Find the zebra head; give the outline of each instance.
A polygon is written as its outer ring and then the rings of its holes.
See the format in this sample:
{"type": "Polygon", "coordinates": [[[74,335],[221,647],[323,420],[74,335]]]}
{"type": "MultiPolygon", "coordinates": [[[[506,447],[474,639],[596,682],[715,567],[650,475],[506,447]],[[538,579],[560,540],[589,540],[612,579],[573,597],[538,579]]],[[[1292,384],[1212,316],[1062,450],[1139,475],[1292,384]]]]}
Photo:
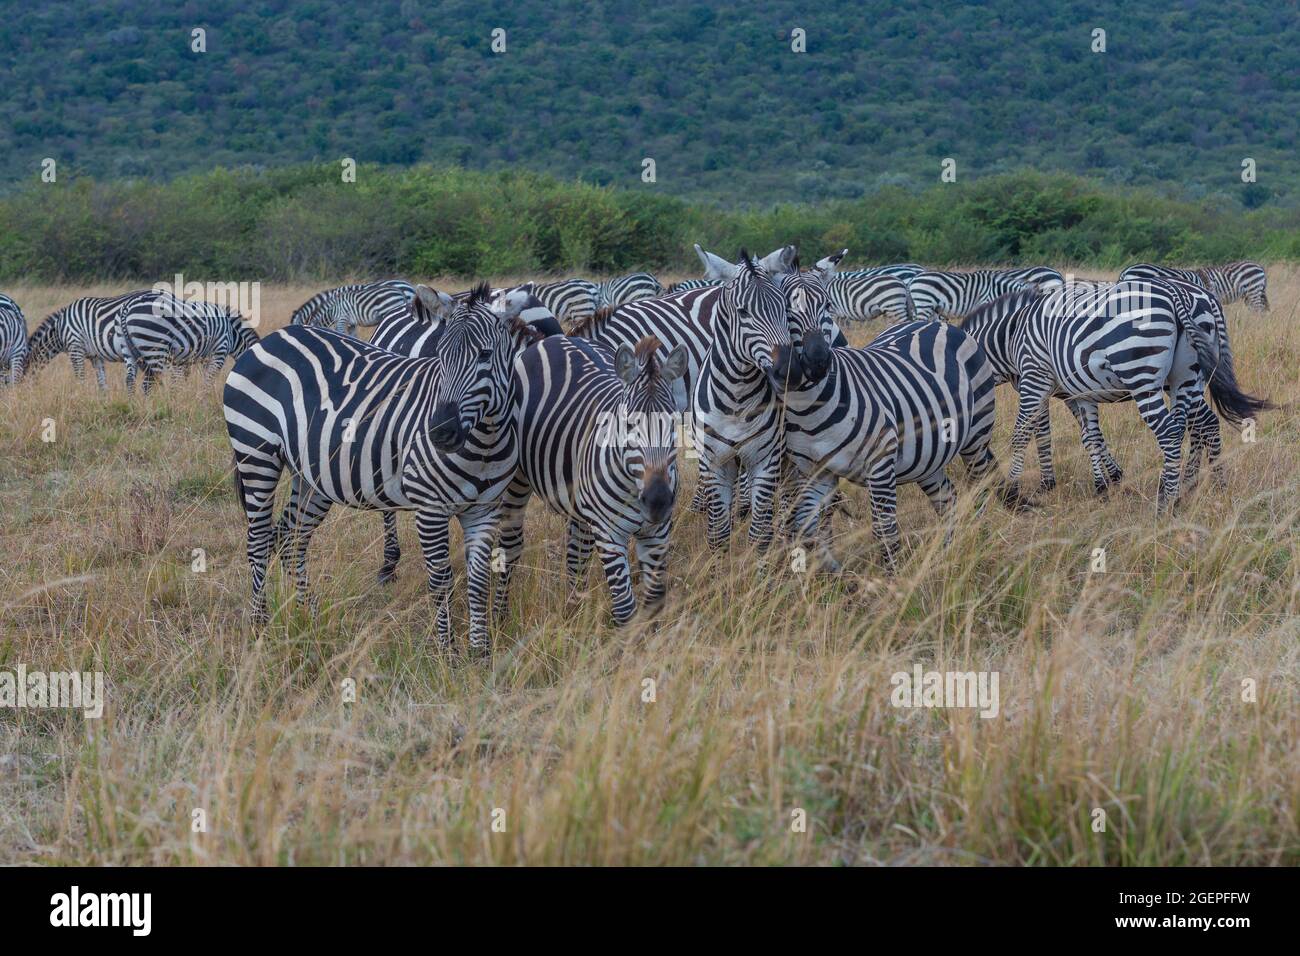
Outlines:
{"type": "Polygon", "coordinates": [[[67,306],[46,317],[30,335],[28,344],[27,369],[30,373],[53,359],[55,355],[66,350],[65,331],[67,306]]]}
{"type": "Polygon", "coordinates": [[[363,324],[365,319],[360,302],[359,288],[345,287],[338,290],[324,310],[329,325],[341,333],[345,332],[353,333],[357,327],[363,324]]]}
{"type": "Polygon", "coordinates": [[[677,485],[676,413],[677,406],[672,387],[673,382],[684,375],[688,367],[688,354],[684,345],[677,346],[661,364],[656,355],[661,343],[655,336],[647,336],[634,347],[624,343],[615,354],[615,371],[625,388],[620,410],[627,420],[641,422],[641,427],[629,430],[633,438],[621,445],[622,467],[635,481],[643,514],[649,523],[657,524],[667,519],[674,505],[677,485]]]}
{"type": "Polygon", "coordinates": [[[742,249],[739,264],[733,267],[734,275],[724,284],[718,305],[716,336],[724,342],[732,360],[741,365],[748,364],[761,371],[779,395],[785,392],[796,370],[785,296],[768,273],[742,249]]]}
{"type": "Polygon", "coordinates": [[[250,348],[259,341],[259,336],[250,324],[236,311],[227,311],[227,317],[230,323],[228,345],[228,354],[232,359],[236,359],[245,353],[250,348]]]}
{"type": "MultiPolygon", "coordinates": [[[[511,373],[514,354],[528,334],[517,329],[518,311],[498,313],[491,308],[491,289],[483,282],[462,301],[445,321],[436,354],[440,372],[435,390],[433,416],[429,434],[435,448],[442,453],[454,453],[463,448],[471,433],[483,423],[496,420],[503,414],[510,399],[511,373]]],[[[426,308],[434,308],[438,298],[427,287],[421,286],[415,291],[426,308]]]]}
{"type": "Polygon", "coordinates": [[[830,349],[838,331],[831,313],[830,300],[824,274],[818,269],[806,272],[799,271],[779,276],[780,284],[786,296],[790,334],[798,369],[804,382],[809,384],[822,380],[829,370],[831,358],[830,349]]]}
{"type": "Polygon", "coordinates": [[[1267,276],[1263,266],[1255,262],[1243,261],[1226,267],[1225,271],[1233,277],[1231,281],[1233,296],[1228,301],[1238,298],[1244,299],[1248,307],[1253,311],[1269,312],[1269,304],[1266,293],[1267,276]]]}

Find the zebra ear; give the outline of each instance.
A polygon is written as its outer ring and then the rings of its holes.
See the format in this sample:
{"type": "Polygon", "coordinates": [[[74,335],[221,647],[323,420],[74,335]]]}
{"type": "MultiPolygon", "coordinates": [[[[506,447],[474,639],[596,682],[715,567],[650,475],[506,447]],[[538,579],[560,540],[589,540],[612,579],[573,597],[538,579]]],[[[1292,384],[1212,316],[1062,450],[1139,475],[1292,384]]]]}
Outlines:
{"type": "Polygon", "coordinates": [[[493,310],[497,312],[508,322],[519,316],[529,300],[531,293],[518,289],[511,289],[500,296],[493,304],[493,310]]]}
{"type": "Polygon", "coordinates": [[[635,381],[640,369],[633,347],[625,343],[619,346],[615,356],[614,366],[616,374],[623,383],[629,386],[635,381]]]}
{"type": "Polygon", "coordinates": [[[780,274],[792,271],[794,263],[797,257],[797,248],[793,245],[786,245],[775,250],[756,262],[756,265],[764,271],[770,274],[780,274]]]}
{"type": "Polygon", "coordinates": [[[432,319],[444,318],[450,315],[455,305],[454,300],[445,293],[436,291],[427,286],[421,284],[415,286],[415,294],[412,304],[418,303],[432,319]]]}
{"type": "Polygon", "coordinates": [[[814,268],[826,275],[834,274],[839,263],[847,253],[849,249],[845,248],[839,252],[828,256],[816,262],[814,268]]]}
{"type": "Polygon", "coordinates": [[[704,278],[708,280],[730,280],[738,274],[739,267],[712,253],[705,251],[697,243],[695,249],[704,266],[704,278]]]}
{"type": "Polygon", "coordinates": [[[669,383],[681,377],[686,373],[688,366],[688,354],[684,345],[679,345],[672,350],[662,366],[661,373],[663,379],[669,383]]]}

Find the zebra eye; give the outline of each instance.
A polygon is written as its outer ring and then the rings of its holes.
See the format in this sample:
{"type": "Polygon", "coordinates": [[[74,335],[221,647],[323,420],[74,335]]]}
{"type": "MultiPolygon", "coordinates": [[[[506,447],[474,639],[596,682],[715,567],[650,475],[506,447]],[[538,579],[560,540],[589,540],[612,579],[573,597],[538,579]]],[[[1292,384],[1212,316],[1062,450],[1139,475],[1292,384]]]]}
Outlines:
{"type": "Polygon", "coordinates": [[[488,348],[481,348],[478,353],[478,358],[480,362],[486,362],[490,360],[492,354],[492,350],[488,348]]]}

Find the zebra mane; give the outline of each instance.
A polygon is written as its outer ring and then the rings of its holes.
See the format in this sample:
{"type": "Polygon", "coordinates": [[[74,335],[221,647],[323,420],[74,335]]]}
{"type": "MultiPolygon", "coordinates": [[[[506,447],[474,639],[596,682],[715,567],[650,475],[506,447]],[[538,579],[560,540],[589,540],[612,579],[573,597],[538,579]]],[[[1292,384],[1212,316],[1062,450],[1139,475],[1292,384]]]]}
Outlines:
{"type": "Polygon", "coordinates": [[[571,326],[568,335],[575,337],[580,337],[584,338],[593,333],[598,326],[608,319],[616,308],[612,306],[605,306],[596,310],[590,315],[579,320],[571,326]]]}
{"type": "Polygon", "coordinates": [[[525,347],[541,341],[546,337],[544,333],[516,314],[510,318],[506,324],[507,332],[525,347]]]}
{"type": "Polygon", "coordinates": [[[961,317],[954,325],[958,328],[965,328],[978,322],[991,314],[1014,311],[1014,309],[1004,309],[1011,301],[1018,298],[1023,300],[1022,305],[1041,297],[1045,291],[1042,285],[1034,283],[1019,289],[1013,290],[978,306],[961,317]]]}
{"type": "Polygon", "coordinates": [[[662,345],[657,336],[647,335],[637,342],[634,348],[634,354],[637,359],[644,364],[644,372],[652,381],[660,375],[660,364],[657,358],[657,352],[662,345]]]}
{"type": "Polygon", "coordinates": [[[739,253],[739,260],[747,269],[751,276],[756,277],[760,276],[760,269],[750,255],[746,249],[742,247],[739,253]]]}
{"type": "Polygon", "coordinates": [[[471,289],[468,296],[465,301],[466,307],[471,309],[478,305],[489,305],[492,297],[490,285],[485,279],[471,289]]]}

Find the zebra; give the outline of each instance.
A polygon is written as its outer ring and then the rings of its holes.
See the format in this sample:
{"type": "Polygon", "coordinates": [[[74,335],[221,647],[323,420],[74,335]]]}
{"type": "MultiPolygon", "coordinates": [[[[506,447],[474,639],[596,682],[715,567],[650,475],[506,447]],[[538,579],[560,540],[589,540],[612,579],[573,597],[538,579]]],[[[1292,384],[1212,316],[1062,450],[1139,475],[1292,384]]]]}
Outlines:
{"type": "Polygon", "coordinates": [[[562,324],[571,325],[583,322],[596,313],[599,296],[598,284],[579,277],[535,285],[533,293],[555,316],[562,324]]]}
{"type": "MultiPolygon", "coordinates": [[[[443,320],[453,314],[457,302],[467,299],[468,295],[450,295],[430,289],[422,297],[414,295],[405,312],[390,311],[377,325],[370,340],[370,345],[414,359],[436,357],[438,341],[445,326],[443,320]]],[[[511,290],[499,290],[491,298],[491,308],[498,313],[511,312],[543,336],[562,335],[562,330],[554,316],[531,292],[531,283],[511,290]]],[[[384,543],[383,558],[377,579],[381,585],[394,580],[401,555],[396,511],[383,511],[384,543]]]]}
{"type": "Polygon", "coordinates": [[[884,270],[909,267],[881,267],[876,269],[838,272],[836,267],[849,250],[845,249],[815,262],[814,269],[824,277],[830,312],[838,320],[870,320],[883,316],[891,323],[905,322],[916,317],[905,279],[898,274],[884,270]]]}
{"type": "Polygon", "coordinates": [[[635,272],[598,281],[595,296],[595,308],[613,307],[642,299],[658,297],[663,294],[664,288],[656,277],[646,272],[635,272]]]}
{"type": "Polygon", "coordinates": [[[960,317],[982,303],[1030,284],[1063,283],[1065,278],[1056,270],[1044,267],[1031,267],[1018,269],[995,269],[957,272],[926,271],[918,274],[908,281],[908,291],[913,303],[915,318],[931,320],[941,317],[960,317]]]}
{"type": "MultiPolygon", "coordinates": [[[[1198,429],[1206,424],[1196,409],[1207,378],[1214,404],[1234,423],[1265,406],[1238,389],[1228,356],[1220,355],[1213,334],[1208,334],[1192,311],[1193,300],[1166,283],[1134,280],[1076,290],[1059,288],[1003,316],[985,315],[985,322],[1004,322],[1009,328],[1003,335],[1011,359],[1019,402],[1011,448],[1010,483],[1018,491],[1025,449],[1031,434],[1040,435],[1050,396],[1090,403],[1133,400],[1165,458],[1156,502],[1165,511],[1179,496],[1181,446],[1190,418],[1198,429]],[[1164,390],[1171,392],[1170,408],[1165,407],[1164,390]]],[[[1108,478],[1099,429],[1084,429],[1095,482],[1101,486],[1108,478]]],[[[985,342],[998,337],[973,321],[970,328],[985,342]]]]}
{"type": "Polygon", "coordinates": [[[900,279],[905,283],[909,281],[915,276],[928,270],[923,266],[915,263],[898,263],[871,267],[859,270],[853,270],[853,274],[857,274],[868,277],[889,276],[900,279]]]}
{"type": "Polygon", "coordinates": [[[667,290],[668,294],[684,291],[688,291],[706,288],[719,287],[723,284],[721,280],[707,279],[690,279],[683,280],[670,284],[667,290]]]}
{"type": "Polygon", "coordinates": [[[0,380],[9,384],[17,384],[22,377],[28,350],[28,338],[26,320],[19,305],[10,297],[0,293],[0,368],[5,368],[4,377],[0,380]]]}
{"type": "Polygon", "coordinates": [[[771,539],[770,511],[784,455],[781,397],[798,373],[790,331],[787,294],[772,277],[742,249],[739,263],[721,290],[711,314],[709,348],[693,384],[691,409],[694,443],[700,458],[701,479],[708,499],[708,544],[716,550],[728,540],[731,532],[733,491],[741,468],[750,476],[752,490],[750,538],[762,549],[771,539]]]}
{"type": "Polygon", "coordinates": [[[155,381],[168,366],[178,375],[187,366],[204,362],[204,381],[210,383],[229,357],[237,359],[258,340],[257,334],[239,313],[225,306],[201,301],[177,299],[169,295],[148,293],[124,304],[116,313],[116,335],[120,349],[124,349],[127,366],[127,388],[129,392],[137,374],[143,374],[141,385],[143,393],[148,394],[155,381]]]}
{"type": "MultiPolygon", "coordinates": [[[[251,617],[259,626],[267,620],[264,587],[269,556],[287,546],[293,547],[297,599],[314,608],[308,589],[306,554],[311,535],[334,503],[375,510],[414,510],[435,610],[435,634],[441,647],[451,647],[449,523],[456,516],[464,532],[469,601],[469,644],[472,650],[488,651],[489,552],[495,539],[502,497],[517,468],[518,446],[511,417],[514,357],[539,335],[510,311],[498,314],[489,307],[490,289],[483,283],[444,320],[435,358],[405,358],[332,330],[290,326],[264,337],[238,360],[227,379],[222,403],[234,457],[237,495],[248,519],[247,550],[252,579],[251,617]],[[291,473],[291,496],[276,525],[271,520],[276,485],[285,469],[291,473]]],[[[417,286],[416,293],[432,313],[443,307],[429,289],[417,286]]]]}
{"type": "Polygon", "coordinates": [[[1266,293],[1267,276],[1263,265],[1249,261],[1239,261],[1220,266],[1185,269],[1143,263],[1129,266],[1120,273],[1119,280],[1138,279],[1173,279],[1197,285],[1214,294],[1224,304],[1244,300],[1252,311],[1269,312],[1269,304],[1266,293]]]}
{"type": "Polygon", "coordinates": [[[687,371],[686,347],[677,345],[661,364],[656,355],[661,343],[651,337],[613,351],[602,345],[571,337],[548,337],[522,352],[516,360],[515,420],[520,447],[518,471],[506,494],[499,541],[506,561],[496,591],[496,614],[505,616],[511,574],[522,552],[525,507],[534,493],[568,520],[566,563],[570,594],[575,596],[593,546],[598,550],[610,592],[614,624],[623,626],[638,610],[629,574],[629,545],[634,542],[647,608],[658,607],[666,593],[665,563],[677,485],[676,406],[671,383],[687,371]]]}
{"type": "Polygon", "coordinates": [[[404,311],[414,294],[414,287],[410,282],[399,279],[387,279],[368,283],[350,284],[322,291],[308,300],[292,313],[290,324],[314,327],[333,327],[337,332],[353,334],[358,326],[372,327],[391,311],[404,311]]]}
{"type": "MultiPolygon", "coordinates": [[[[1019,326],[1019,311],[1038,304],[1047,293],[1041,288],[1031,287],[1005,295],[977,308],[961,320],[960,326],[979,341],[994,367],[996,382],[1016,384],[1018,373],[1015,350],[1015,334],[1019,326]]],[[[1197,285],[1170,280],[1152,282],[1170,295],[1175,309],[1195,323],[1206,338],[1213,356],[1213,366],[1201,369],[1203,374],[1213,374],[1232,382],[1235,390],[1236,374],[1223,310],[1213,295],[1197,285]]],[[[1068,397],[1063,400],[1080,425],[1080,436],[1093,461],[1094,490],[1102,496],[1124,476],[1102,434],[1096,402],[1068,397]]],[[[1216,462],[1222,448],[1218,421],[1200,389],[1190,396],[1187,424],[1191,440],[1190,453],[1184,464],[1182,483],[1188,487],[1194,482],[1203,451],[1218,475],[1216,462]]],[[[1064,303],[1077,296],[1099,296],[1116,283],[1072,280],[1068,285],[1051,293],[1055,301],[1043,304],[1048,317],[1059,317],[1069,312],[1064,303]]],[[[1038,419],[1036,432],[1040,474],[1039,491],[1051,491],[1056,485],[1050,438],[1050,418],[1045,414],[1038,419]]],[[[1240,416],[1272,407],[1267,401],[1243,396],[1249,407],[1241,409],[1237,418],[1230,409],[1225,415],[1233,425],[1241,425],[1240,416]]]]}
{"type": "MultiPolygon", "coordinates": [[[[915,321],[890,327],[865,348],[836,347],[809,361],[808,346],[820,338],[805,336],[800,347],[801,379],[785,394],[786,447],[804,481],[795,507],[794,528],[818,555],[824,569],[836,572],[840,568],[818,526],[840,478],[869,487],[873,530],[881,544],[886,568],[895,571],[899,536],[896,515],[897,485],[918,482],[940,517],[950,512],[956,494],[943,469],[960,454],[973,478],[981,479],[998,469],[989,444],[995,418],[993,369],[976,339],[945,323],[915,321]]],[[[1009,505],[1017,504],[1013,493],[1003,484],[1001,497],[1009,505]]]]}
{"type": "MultiPolygon", "coordinates": [[[[125,362],[126,354],[117,333],[116,315],[123,305],[149,295],[158,296],[163,294],[146,290],[130,292],[110,297],[86,297],[78,299],[52,313],[41,321],[28,340],[27,371],[34,372],[62,352],[67,352],[77,381],[84,380],[86,359],[90,359],[100,391],[108,389],[104,362],[125,362]]],[[[134,369],[128,365],[127,370],[128,387],[134,383],[134,369]]]]}

